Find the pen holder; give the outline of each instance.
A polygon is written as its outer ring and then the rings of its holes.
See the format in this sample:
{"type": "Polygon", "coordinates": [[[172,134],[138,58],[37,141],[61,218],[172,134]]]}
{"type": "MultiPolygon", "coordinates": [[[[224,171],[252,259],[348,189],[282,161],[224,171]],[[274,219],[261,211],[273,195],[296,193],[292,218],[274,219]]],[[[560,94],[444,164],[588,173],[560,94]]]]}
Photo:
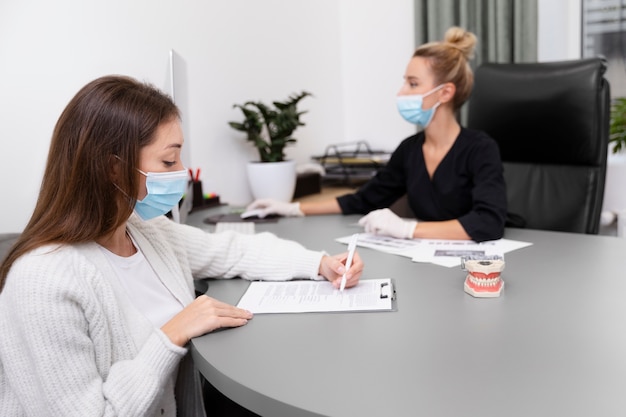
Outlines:
{"type": "Polygon", "coordinates": [[[204,196],[202,186],[202,182],[200,181],[194,181],[193,184],[193,196],[192,207],[195,208],[199,208],[203,206],[204,204],[204,196]]]}
{"type": "Polygon", "coordinates": [[[462,266],[468,273],[465,280],[464,287],[465,292],[475,297],[481,298],[492,297],[496,297],[500,296],[504,283],[501,278],[501,273],[504,268],[505,264],[504,260],[500,257],[493,259],[475,259],[463,260],[462,266]]]}
{"type": "Polygon", "coordinates": [[[220,197],[214,193],[204,194],[203,192],[202,181],[194,181],[192,184],[193,187],[192,190],[193,195],[192,200],[192,211],[196,210],[205,209],[221,205],[220,201],[220,197]]]}

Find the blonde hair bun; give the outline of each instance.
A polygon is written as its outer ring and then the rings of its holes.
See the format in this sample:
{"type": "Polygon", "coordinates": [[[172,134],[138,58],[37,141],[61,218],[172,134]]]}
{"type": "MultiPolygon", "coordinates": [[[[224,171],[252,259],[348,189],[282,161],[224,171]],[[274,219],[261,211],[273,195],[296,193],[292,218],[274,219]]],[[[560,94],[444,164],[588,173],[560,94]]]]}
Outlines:
{"type": "Polygon", "coordinates": [[[473,58],[475,46],[476,46],[477,40],[476,36],[472,33],[460,27],[451,27],[446,32],[444,38],[444,43],[449,46],[459,50],[468,60],[473,58]]]}

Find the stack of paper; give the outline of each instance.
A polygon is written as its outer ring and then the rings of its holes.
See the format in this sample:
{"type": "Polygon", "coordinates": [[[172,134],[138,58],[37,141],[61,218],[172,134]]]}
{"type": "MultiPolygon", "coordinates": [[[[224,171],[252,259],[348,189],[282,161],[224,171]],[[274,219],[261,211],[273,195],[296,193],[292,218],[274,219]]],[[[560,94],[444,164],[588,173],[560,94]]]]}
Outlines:
{"type": "MultiPolygon", "coordinates": [[[[448,267],[460,266],[462,256],[486,256],[499,255],[532,245],[533,243],[503,239],[478,243],[471,240],[449,240],[427,239],[401,239],[378,235],[363,233],[359,235],[357,245],[397,255],[409,257],[415,262],[431,263],[448,267]]],[[[335,239],[341,243],[348,243],[350,236],[335,239]]]]}

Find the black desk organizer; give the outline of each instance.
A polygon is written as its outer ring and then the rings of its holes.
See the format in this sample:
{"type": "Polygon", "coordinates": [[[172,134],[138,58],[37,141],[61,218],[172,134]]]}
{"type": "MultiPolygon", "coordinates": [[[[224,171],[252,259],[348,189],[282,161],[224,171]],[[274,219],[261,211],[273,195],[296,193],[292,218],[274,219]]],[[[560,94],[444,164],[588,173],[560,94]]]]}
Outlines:
{"type": "Polygon", "coordinates": [[[356,185],[362,184],[371,178],[381,167],[385,166],[391,156],[390,152],[378,150],[372,150],[366,141],[359,141],[349,143],[335,144],[327,146],[322,156],[313,156],[313,159],[322,165],[325,170],[325,174],[322,181],[327,184],[356,185]]]}
{"type": "Polygon", "coordinates": [[[202,185],[202,181],[194,181],[193,184],[193,193],[192,210],[190,211],[195,211],[208,208],[215,207],[221,205],[219,196],[215,195],[211,195],[210,197],[205,196],[203,192],[202,185]]]}

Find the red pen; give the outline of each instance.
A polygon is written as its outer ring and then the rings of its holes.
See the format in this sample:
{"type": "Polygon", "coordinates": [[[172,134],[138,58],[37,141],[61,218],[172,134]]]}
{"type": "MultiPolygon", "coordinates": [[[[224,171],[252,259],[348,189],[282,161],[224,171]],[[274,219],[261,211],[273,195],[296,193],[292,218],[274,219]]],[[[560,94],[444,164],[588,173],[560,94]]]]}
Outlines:
{"type": "Polygon", "coordinates": [[[193,181],[194,181],[194,179],[193,170],[190,168],[188,168],[188,171],[190,176],[190,180],[193,181]]]}
{"type": "Polygon", "coordinates": [[[201,171],[199,167],[196,171],[196,173],[195,182],[199,182],[200,173],[201,171]]]}

